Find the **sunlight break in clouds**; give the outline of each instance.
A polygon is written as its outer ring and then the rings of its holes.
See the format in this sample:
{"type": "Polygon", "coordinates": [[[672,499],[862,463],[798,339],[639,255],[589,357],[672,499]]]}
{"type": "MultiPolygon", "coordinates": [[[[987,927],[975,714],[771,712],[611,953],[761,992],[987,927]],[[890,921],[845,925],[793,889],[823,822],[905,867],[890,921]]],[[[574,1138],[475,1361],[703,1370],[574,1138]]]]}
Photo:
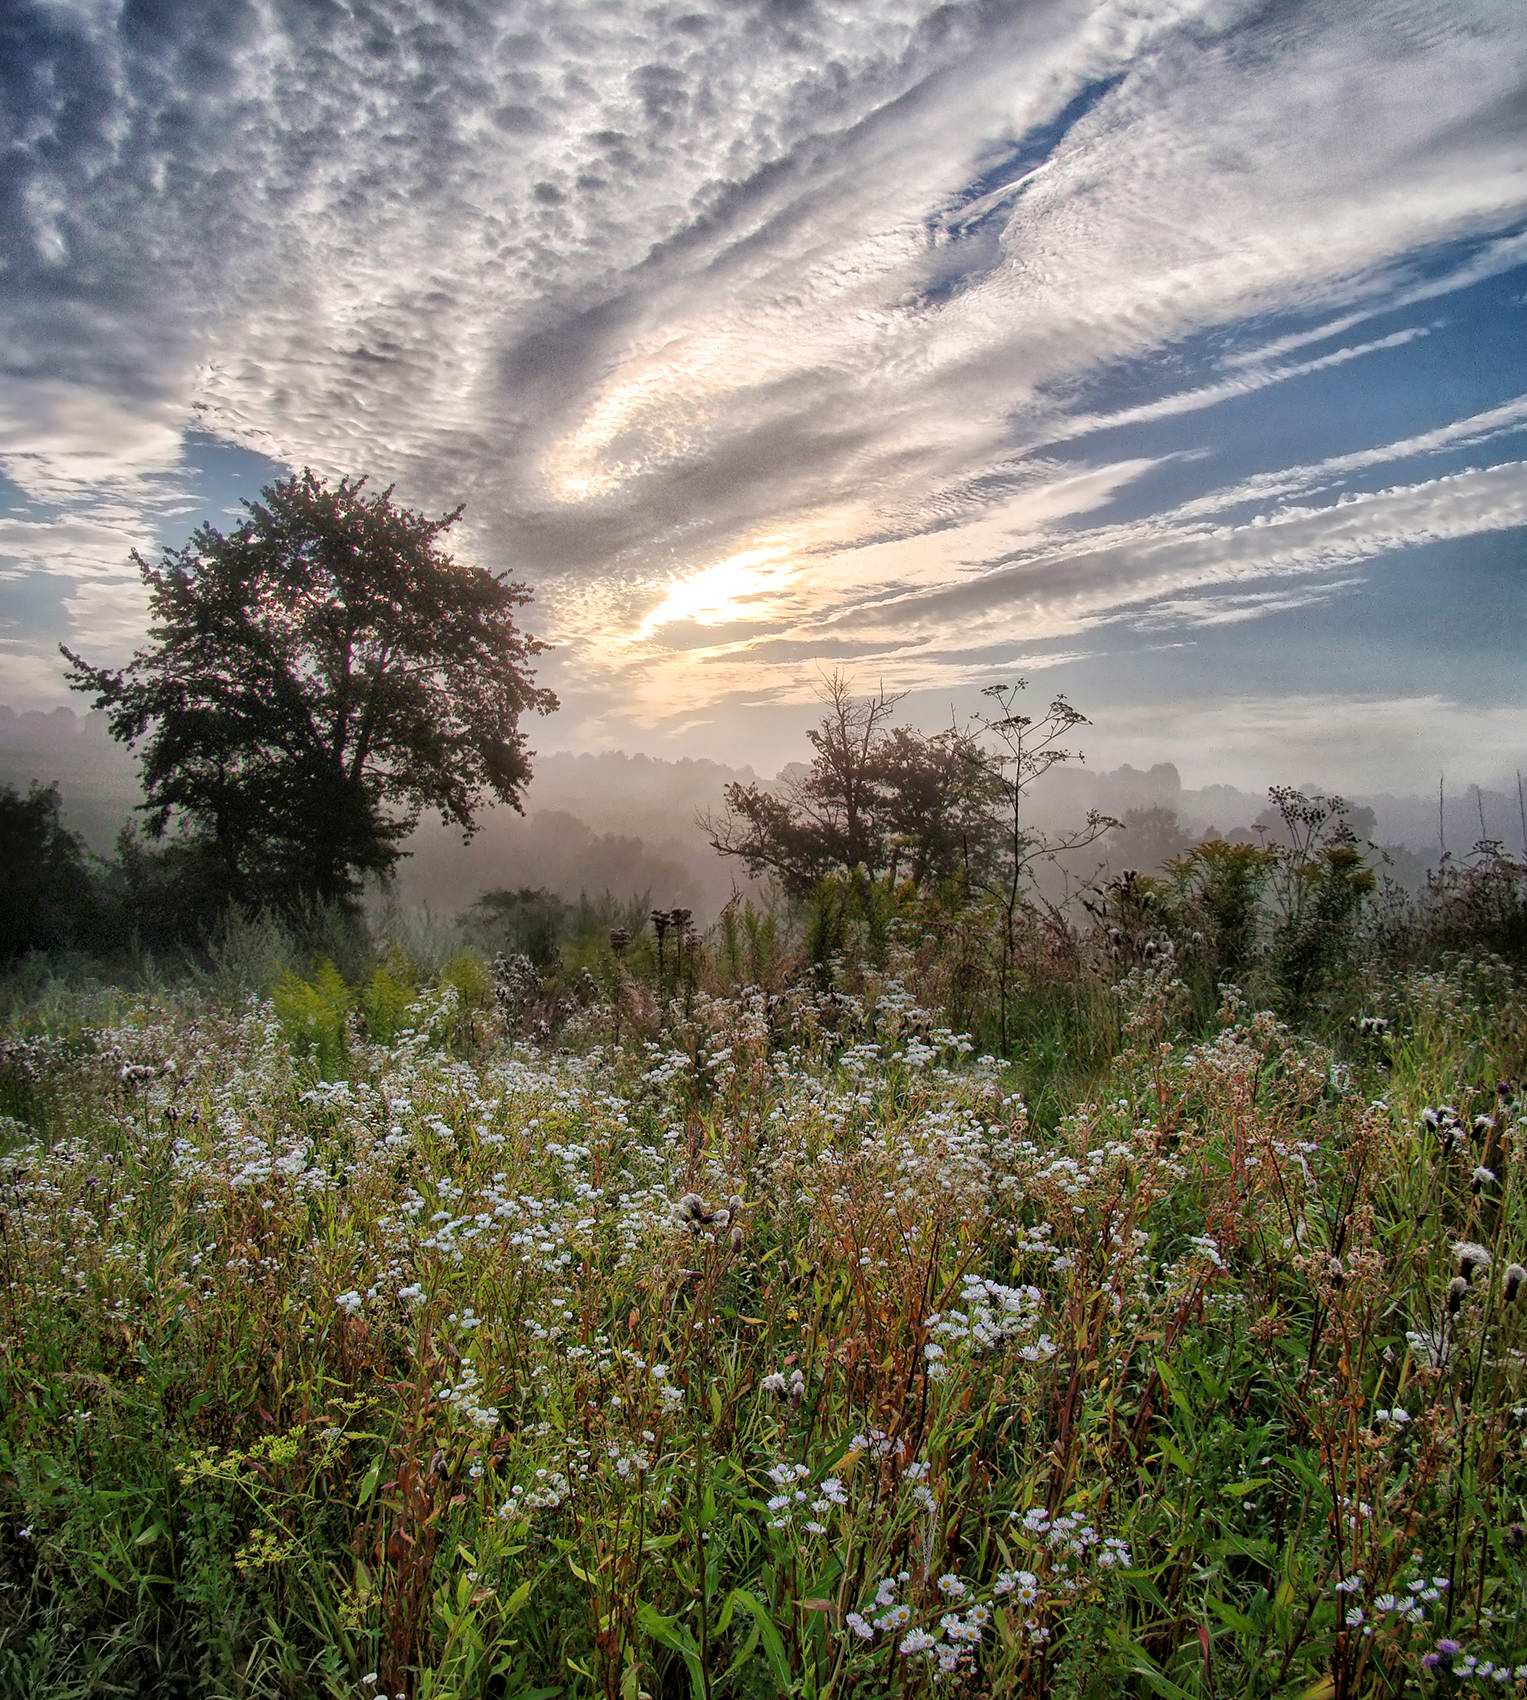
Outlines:
{"type": "MultiPolygon", "coordinates": [[[[1510,456],[1527,379],[1520,325],[1527,215],[1520,91],[1527,81],[1527,17],[1513,0],[1266,5],[1250,0],[1048,0],[1024,7],[961,3],[623,5],[384,1],[347,8],[23,4],[0,24],[9,148],[1,186],[9,243],[0,288],[0,585],[16,690],[47,695],[41,661],[59,638],[126,647],[141,613],[125,555],[249,494],[268,461],[395,480],[406,502],[468,511],[464,549],[533,583],[565,740],[667,732],[718,749],[738,715],[807,699],[822,668],[841,665],[947,696],[1014,665],[1054,664],[1098,713],[1129,706],[1109,651],[1140,652],[1138,634],[1192,625],[1211,669],[1217,632],[1253,624],[1274,645],[1284,621],[1386,595],[1378,567],[1408,551],[1472,542],[1488,561],[1523,524],[1520,469],[1510,456]],[[258,455],[242,488],[226,456],[258,455]],[[1312,578],[1297,596],[1256,579],[1312,578]]],[[[1419,656],[1423,632],[1392,618],[1397,667],[1419,656]]]]}

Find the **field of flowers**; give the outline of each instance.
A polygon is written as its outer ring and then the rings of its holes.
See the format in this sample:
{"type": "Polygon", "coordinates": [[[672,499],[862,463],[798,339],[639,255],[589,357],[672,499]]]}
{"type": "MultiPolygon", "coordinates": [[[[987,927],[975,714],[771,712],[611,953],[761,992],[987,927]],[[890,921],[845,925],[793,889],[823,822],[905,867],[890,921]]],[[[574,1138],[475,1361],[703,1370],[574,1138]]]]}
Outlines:
{"type": "Polygon", "coordinates": [[[1187,1029],[1170,964],[1141,966],[1115,990],[1116,1059],[1067,1107],[1026,1108],[1021,1064],[999,1066],[923,1011],[892,969],[837,984],[692,996],[652,1029],[616,1035],[599,1005],[557,1049],[524,1042],[469,973],[366,1002],[324,1041],[293,995],[229,1006],[183,993],[85,996],[4,1041],[0,1131],[0,1692],[7,1696],[688,1697],[1009,1696],[1326,1697],[1527,1690],[1527,1209],[1524,990],[1499,963],[1460,960],[1374,988],[1363,1022],[1330,1022],[1322,1043],[1227,995],[1209,1027],[1187,1029]]]}

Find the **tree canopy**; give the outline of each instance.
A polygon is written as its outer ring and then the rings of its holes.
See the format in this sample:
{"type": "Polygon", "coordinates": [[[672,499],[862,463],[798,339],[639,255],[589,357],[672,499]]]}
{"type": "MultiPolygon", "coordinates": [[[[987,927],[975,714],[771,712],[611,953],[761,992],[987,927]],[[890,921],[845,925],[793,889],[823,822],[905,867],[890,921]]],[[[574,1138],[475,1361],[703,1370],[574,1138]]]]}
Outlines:
{"type": "Polygon", "coordinates": [[[245,902],[351,901],[365,875],[387,875],[402,854],[400,843],[427,808],[469,835],[485,795],[517,807],[532,767],[522,717],[556,709],[555,695],[534,683],[532,660],[545,646],[519,629],[515,612],[531,599],[524,585],[453,559],[440,543],[463,510],[432,519],[394,503],[392,488],[372,495],[361,478],[328,485],[307,470],[268,486],[227,534],[208,524],[154,565],[133,553],[150,597],[149,643],[120,671],[92,665],[66,648],[70,684],[107,711],[113,736],[140,749],[150,833],[159,836],[177,818],[204,836],[222,871],[229,899],[245,902]]]}
{"type": "Polygon", "coordinates": [[[0,960],[8,960],[27,951],[60,948],[75,944],[88,932],[96,904],[89,859],[82,840],[64,826],[58,787],[33,784],[24,797],[14,786],[0,787],[0,862],[6,876],[0,895],[0,960]]]}
{"type": "Polygon", "coordinates": [[[726,787],[724,812],[703,814],[701,824],[719,854],[741,858],[753,875],[772,874],[791,895],[803,896],[826,874],[863,869],[873,877],[896,870],[920,884],[935,883],[981,857],[992,835],[990,812],[1001,778],[974,738],[954,729],[928,736],[890,723],[899,698],[884,691],[856,698],[848,681],[836,673],[822,686],[823,718],[808,734],[814,759],[777,786],[735,782],[726,787]]]}

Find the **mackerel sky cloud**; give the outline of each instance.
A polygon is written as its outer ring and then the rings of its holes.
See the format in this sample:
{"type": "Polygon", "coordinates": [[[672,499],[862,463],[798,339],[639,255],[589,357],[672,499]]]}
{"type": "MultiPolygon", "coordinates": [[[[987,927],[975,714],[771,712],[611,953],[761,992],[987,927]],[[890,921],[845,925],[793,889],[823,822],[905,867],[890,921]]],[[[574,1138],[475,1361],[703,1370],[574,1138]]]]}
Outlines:
{"type": "Polygon", "coordinates": [[[774,762],[790,754],[824,668],[910,691],[909,710],[931,721],[1017,668],[1069,693],[1099,722],[1095,750],[1175,756],[1233,726],[1236,759],[1269,779],[1286,750],[1316,764],[1366,715],[1377,785],[1426,785],[1409,759],[1469,758],[1489,780],[1527,755],[1527,558],[1527,14],[1516,0],[1276,0],[623,4],[298,0],[12,0],[0,20],[0,698],[59,702],[58,640],[120,656],[143,625],[128,549],[177,541],[288,466],[369,474],[432,510],[467,505],[462,551],[531,582],[565,711],[541,742],[659,747],[774,762]],[[1248,702],[1279,702],[1259,746],[1248,702]]]}

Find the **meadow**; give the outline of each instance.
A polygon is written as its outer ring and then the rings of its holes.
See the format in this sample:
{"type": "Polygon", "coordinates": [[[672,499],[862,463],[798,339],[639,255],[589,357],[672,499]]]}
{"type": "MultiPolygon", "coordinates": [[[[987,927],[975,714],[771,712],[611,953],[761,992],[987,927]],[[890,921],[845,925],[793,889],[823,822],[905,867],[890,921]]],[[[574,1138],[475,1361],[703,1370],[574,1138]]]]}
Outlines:
{"type": "Polygon", "coordinates": [[[553,1019],[525,967],[471,956],[311,963],[261,984],[39,982],[11,1001],[0,1079],[0,1693],[43,1700],[112,1695],[812,1700],[883,1695],[1255,1697],[1527,1692],[1527,1101],[1522,1098],[1527,982],[1483,950],[1358,971],[1297,1020],[1226,984],[1203,985],[1168,945],[1096,968],[1063,1007],[1040,989],[1016,998],[1011,1061],[950,1027],[948,987],[893,922],[865,963],[768,961],[726,976],[698,956],[666,982],[619,939],[583,969],[553,1019]]]}

